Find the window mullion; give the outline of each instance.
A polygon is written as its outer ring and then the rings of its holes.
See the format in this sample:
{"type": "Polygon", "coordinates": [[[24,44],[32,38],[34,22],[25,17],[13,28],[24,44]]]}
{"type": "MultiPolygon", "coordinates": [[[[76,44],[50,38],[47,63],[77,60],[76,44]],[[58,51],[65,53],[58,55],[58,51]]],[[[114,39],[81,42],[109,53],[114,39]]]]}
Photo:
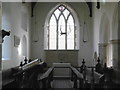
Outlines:
{"type": "Polygon", "coordinates": [[[67,51],[67,20],[65,18],[65,33],[66,31],[65,38],[65,48],[67,51]]]}
{"type": "Polygon", "coordinates": [[[56,15],[54,14],[56,21],[56,26],[57,24],[56,31],[56,48],[58,51],[58,21],[56,15]]]}
{"type": "Polygon", "coordinates": [[[76,47],[76,26],[74,24],[74,51],[76,47]]]}
{"type": "Polygon", "coordinates": [[[57,24],[57,29],[56,31],[57,33],[56,32],[57,35],[56,41],[57,39],[56,43],[56,47],[57,47],[56,49],[58,50],[58,24],[58,20],[56,20],[57,24]]]}
{"type": "Polygon", "coordinates": [[[49,51],[50,44],[50,40],[49,36],[50,32],[50,24],[48,27],[48,49],[49,51]]]}

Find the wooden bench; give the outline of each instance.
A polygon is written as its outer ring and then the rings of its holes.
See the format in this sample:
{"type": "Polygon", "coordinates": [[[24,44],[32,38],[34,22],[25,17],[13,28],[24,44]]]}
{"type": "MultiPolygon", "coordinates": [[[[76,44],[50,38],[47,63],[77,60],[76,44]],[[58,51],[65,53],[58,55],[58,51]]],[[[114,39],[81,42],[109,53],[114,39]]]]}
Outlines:
{"type": "Polygon", "coordinates": [[[120,88],[120,71],[116,69],[110,68],[107,67],[106,70],[105,74],[105,78],[106,82],[105,83],[107,87],[112,88],[120,88]]]}
{"type": "Polygon", "coordinates": [[[120,71],[118,70],[114,70],[113,72],[114,78],[112,75],[113,78],[113,82],[120,85],[120,71]]]}
{"type": "Polygon", "coordinates": [[[52,67],[50,68],[44,73],[38,77],[38,81],[41,82],[42,82],[42,87],[40,88],[51,88],[51,82],[53,79],[52,80],[53,76],[53,69],[55,68],[52,67]]]}
{"type": "Polygon", "coordinates": [[[83,58],[82,65],[79,67],[77,67],[79,71],[83,76],[84,82],[84,87],[93,88],[94,88],[95,85],[99,85],[98,86],[100,85],[100,81],[103,80],[104,80],[104,78],[103,74],[101,74],[95,71],[100,71],[100,73],[102,69],[100,68],[102,68],[100,62],[99,58],[98,61],[98,62],[96,66],[89,66],[89,67],[85,65],[85,61],[83,58]]]}
{"type": "Polygon", "coordinates": [[[86,74],[85,73],[86,85],[88,86],[85,86],[91,88],[100,87],[100,78],[104,75],[99,73],[98,73],[93,69],[96,67],[87,67],[85,72],[86,74]]]}
{"type": "Polygon", "coordinates": [[[14,82],[14,79],[12,75],[12,70],[10,69],[6,69],[8,70],[3,70],[2,73],[2,87],[4,88],[8,86],[10,84],[14,82]]]}
{"type": "Polygon", "coordinates": [[[73,87],[76,88],[78,87],[78,84],[77,79],[79,82],[79,88],[83,88],[84,87],[83,80],[83,75],[75,68],[71,66],[70,68],[72,72],[71,80],[75,81],[74,82],[74,83],[73,87]]]}
{"type": "Polygon", "coordinates": [[[31,63],[26,64],[18,69],[20,69],[20,71],[14,74],[15,80],[17,84],[18,82],[18,88],[39,88],[39,84],[38,83],[37,78],[39,74],[39,73],[43,73],[44,66],[44,62],[39,62],[38,60],[34,60],[34,61],[29,62],[31,63]]]}

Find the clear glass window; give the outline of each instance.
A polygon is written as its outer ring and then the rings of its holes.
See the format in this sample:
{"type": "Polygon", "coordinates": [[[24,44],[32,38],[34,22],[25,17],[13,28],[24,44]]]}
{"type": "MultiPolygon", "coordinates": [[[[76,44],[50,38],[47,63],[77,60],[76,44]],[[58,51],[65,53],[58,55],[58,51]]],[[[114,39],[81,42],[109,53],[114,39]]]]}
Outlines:
{"type": "Polygon", "coordinates": [[[75,32],[75,23],[74,18],[70,11],[63,5],[61,5],[55,9],[51,16],[49,21],[48,32],[48,50],[74,50],[76,49],[75,46],[76,48],[75,44],[76,46],[75,42],[76,44],[75,39],[76,41],[75,32]]]}

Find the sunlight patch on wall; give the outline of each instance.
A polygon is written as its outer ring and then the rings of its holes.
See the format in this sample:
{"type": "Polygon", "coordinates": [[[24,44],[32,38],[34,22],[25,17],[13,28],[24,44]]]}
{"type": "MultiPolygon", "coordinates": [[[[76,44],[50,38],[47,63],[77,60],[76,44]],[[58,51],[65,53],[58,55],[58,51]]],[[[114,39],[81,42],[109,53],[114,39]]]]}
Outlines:
{"type": "Polygon", "coordinates": [[[19,56],[20,56],[22,52],[21,43],[20,41],[20,45],[18,47],[18,52],[19,56]]]}
{"type": "Polygon", "coordinates": [[[107,46],[107,67],[112,67],[113,65],[113,54],[112,45],[111,44],[107,46]]]}

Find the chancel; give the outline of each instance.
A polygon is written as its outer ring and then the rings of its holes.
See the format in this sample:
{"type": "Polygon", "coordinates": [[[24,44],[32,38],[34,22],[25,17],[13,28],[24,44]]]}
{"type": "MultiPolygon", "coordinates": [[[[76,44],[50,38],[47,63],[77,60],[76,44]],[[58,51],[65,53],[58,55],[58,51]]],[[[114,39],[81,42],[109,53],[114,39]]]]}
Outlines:
{"type": "Polygon", "coordinates": [[[90,0],[91,2],[87,2],[87,0],[83,0],[84,2],[72,2],[68,2],[70,0],[66,0],[67,2],[40,2],[37,0],[35,0],[39,2],[28,2],[24,0],[24,2],[0,2],[0,26],[1,24],[0,31],[0,37],[1,35],[0,42],[0,59],[1,57],[0,64],[0,80],[1,78],[0,84],[3,90],[7,88],[28,88],[41,90],[46,88],[51,90],[58,88],[63,88],[75,90],[85,89],[88,88],[92,90],[98,88],[107,90],[115,88],[120,88],[120,57],[119,53],[120,45],[120,2],[108,2],[105,0],[101,0],[101,2],[98,0],[96,2],[92,2],[94,0],[90,0]]]}

